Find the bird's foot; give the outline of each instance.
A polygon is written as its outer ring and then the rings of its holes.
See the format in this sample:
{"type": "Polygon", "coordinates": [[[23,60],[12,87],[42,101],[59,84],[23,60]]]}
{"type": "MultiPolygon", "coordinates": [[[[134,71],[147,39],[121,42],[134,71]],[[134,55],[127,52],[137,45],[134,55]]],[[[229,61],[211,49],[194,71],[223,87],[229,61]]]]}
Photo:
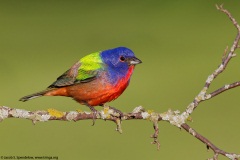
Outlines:
{"type": "Polygon", "coordinates": [[[113,107],[109,106],[108,105],[109,109],[113,109],[112,110],[120,115],[119,119],[120,117],[120,121],[124,116],[123,112],[113,107]]]}
{"type": "Polygon", "coordinates": [[[94,127],[95,123],[97,117],[98,111],[93,107],[89,106],[89,107],[93,114],[93,122],[92,127],[93,125],[94,127]]]}
{"type": "MultiPolygon", "coordinates": [[[[103,114],[101,114],[105,116],[104,117],[107,117],[111,115],[110,119],[111,117],[111,121],[112,119],[116,124],[117,126],[116,131],[119,131],[117,132],[122,133],[121,124],[122,120],[124,116],[123,112],[122,112],[119,110],[113,107],[105,105],[104,103],[103,105],[100,105],[104,107],[103,114]]],[[[102,118],[104,119],[106,118],[102,118]]]]}

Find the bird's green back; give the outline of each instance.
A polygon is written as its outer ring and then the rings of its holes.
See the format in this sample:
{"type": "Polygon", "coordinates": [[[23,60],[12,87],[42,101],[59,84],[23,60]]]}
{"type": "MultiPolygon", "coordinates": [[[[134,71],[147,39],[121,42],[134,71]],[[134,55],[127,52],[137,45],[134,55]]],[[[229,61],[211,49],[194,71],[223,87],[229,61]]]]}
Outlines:
{"type": "Polygon", "coordinates": [[[96,76],[99,70],[103,68],[103,64],[102,60],[100,56],[100,52],[95,52],[93,53],[92,53],[80,59],[80,64],[81,64],[78,70],[78,74],[76,78],[78,80],[85,80],[96,76]]]}

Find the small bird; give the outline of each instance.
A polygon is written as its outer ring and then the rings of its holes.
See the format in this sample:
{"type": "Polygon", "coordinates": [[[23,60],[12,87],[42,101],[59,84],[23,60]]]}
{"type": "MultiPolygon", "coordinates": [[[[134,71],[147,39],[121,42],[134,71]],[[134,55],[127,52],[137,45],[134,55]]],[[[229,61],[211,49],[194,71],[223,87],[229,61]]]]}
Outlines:
{"type": "Polygon", "coordinates": [[[94,126],[97,111],[93,106],[102,106],[106,103],[116,99],[122,94],[129,84],[131,76],[133,72],[136,65],[143,62],[140,59],[136,58],[132,50],[125,47],[120,47],[116,48],[92,53],[82,58],[77,62],[68,70],[58,77],[56,81],[54,82],[44,90],[33,94],[22,97],[20,100],[24,102],[38,97],[45,96],[61,96],[72,97],[76,101],[81,104],[88,106],[94,114],[93,123],[94,126]]]}

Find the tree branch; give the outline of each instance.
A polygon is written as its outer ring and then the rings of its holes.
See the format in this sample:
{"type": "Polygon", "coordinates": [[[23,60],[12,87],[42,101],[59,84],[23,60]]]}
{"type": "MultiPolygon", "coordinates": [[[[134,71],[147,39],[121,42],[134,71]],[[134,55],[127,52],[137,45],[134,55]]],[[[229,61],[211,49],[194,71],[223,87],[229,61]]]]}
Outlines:
{"type": "MultiPolygon", "coordinates": [[[[203,87],[200,92],[194,99],[187,107],[185,111],[181,113],[177,110],[175,111],[169,110],[163,113],[157,113],[150,110],[146,111],[143,107],[140,106],[135,108],[131,113],[124,113],[122,118],[114,109],[105,106],[102,111],[98,111],[96,119],[106,120],[115,122],[117,126],[116,130],[120,133],[122,133],[121,125],[121,121],[126,120],[135,120],[137,119],[153,121],[154,134],[150,137],[154,139],[152,144],[156,144],[158,149],[160,148],[160,144],[158,140],[159,131],[158,124],[159,121],[166,121],[175,126],[183,129],[206,145],[208,149],[213,150],[214,154],[213,158],[208,160],[217,160],[219,155],[222,155],[232,160],[236,160],[240,158],[240,155],[238,154],[226,152],[220,149],[216,146],[209,140],[190,127],[186,122],[189,118],[189,117],[198,106],[202,102],[210,99],[226,91],[234,88],[240,86],[240,81],[225,85],[211,93],[207,94],[209,88],[214,79],[225,70],[228,64],[232,58],[236,56],[235,51],[239,47],[240,33],[240,26],[230,13],[230,12],[223,8],[223,5],[216,5],[217,9],[226,14],[229,18],[237,30],[237,35],[229,51],[228,52],[228,47],[225,49],[221,64],[218,67],[212,74],[208,76],[203,87]]],[[[31,120],[34,124],[37,122],[44,122],[53,120],[68,121],[75,121],[93,119],[94,115],[92,113],[78,110],[78,111],[61,112],[54,109],[49,109],[46,111],[27,111],[27,110],[11,108],[3,106],[0,106],[0,121],[1,121],[7,118],[19,118],[31,120]]]]}
{"type": "MultiPolygon", "coordinates": [[[[0,121],[2,121],[7,118],[15,118],[26,119],[30,120],[35,124],[38,122],[45,122],[54,120],[67,121],[72,121],[76,122],[76,121],[93,119],[94,117],[93,113],[92,112],[80,111],[81,110],[75,111],[64,112],[54,109],[48,109],[47,111],[41,110],[43,111],[29,111],[21,109],[10,108],[5,106],[0,106],[0,121]]],[[[156,144],[158,149],[160,148],[160,144],[158,140],[158,136],[159,130],[158,125],[158,121],[161,121],[162,119],[160,115],[150,110],[146,112],[144,108],[140,106],[135,108],[131,113],[124,113],[122,118],[121,116],[120,118],[120,114],[113,109],[106,106],[102,110],[98,111],[98,113],[96,119],[101,119],[107,121],[111,121],[115,122],[117,126],[116,130],[120,133],[122,133],[121,125],[121,121],[126,120],[137,120],[135,119],[149,120],[153,122],[154,128],[154,134],[150,137],[154,139],[153,143],[151,144],[156,144]]]]}
{"type": "Polygon", "coordinates": [[[232,58],[236,56],[235,51],[238,47],[239,42],[240,38],[240,26],[230,13],[230,12],[223,8],[223,5],[216,5],[217,9],[226,14],[232,22],[235,27],[237,30],[237,34],[229,52],[227,53],[228,46],[225,50],[224,55],[222,59],[222,62],[214,72],[210,75],[208,77],[205,82],[205,84],[201,91],[200,92],[194,99],[192,103],[190,103],[186,110],[184,114],[188,115],[188,116],[192,114],[192,113],[198,106],[200,102],[210,99],[219,94],[229,89],[236,87],[240,86],[239,85],[236,81],[235,83],[229,85],[225,85],[225,86],[212,93],[208,94],[207,93],[208,90],[213,80],[226,69],[227,65],[232,58]]]}
{"type": "Polygon", "coordinates": [[[195,130],[185,123],[181,125],[182,128],[190,134],[205,144],[206,144],[208,150],[210,148],[212,149],[214,153],[214,157],[211,159],[208,160],[216,160],[218,159],[218,155],[220,154],[226,157],[227,157],[232,160],[237,160],[240,156],[239,154],[231,153],[226,152],[222,150],[217,147],[210,141],[206,138],[197,132],[195,130]]]}

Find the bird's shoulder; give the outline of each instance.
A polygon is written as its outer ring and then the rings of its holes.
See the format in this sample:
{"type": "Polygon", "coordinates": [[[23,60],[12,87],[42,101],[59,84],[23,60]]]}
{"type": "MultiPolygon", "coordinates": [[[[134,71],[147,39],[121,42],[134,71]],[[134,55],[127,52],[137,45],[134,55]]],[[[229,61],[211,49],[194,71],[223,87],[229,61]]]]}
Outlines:
{"type": "Polygon", "coordinates": [[[78,61],[82,64],[79,66],[78,73],[78,74],[76,78],[78,80],[83,80],[96,76],[99,72],[100,71],[106,69],[106,67],[102,60],[100,56],[100,52],[96,52],[91,54],[90,54],[84,57],[78,61]]]}

